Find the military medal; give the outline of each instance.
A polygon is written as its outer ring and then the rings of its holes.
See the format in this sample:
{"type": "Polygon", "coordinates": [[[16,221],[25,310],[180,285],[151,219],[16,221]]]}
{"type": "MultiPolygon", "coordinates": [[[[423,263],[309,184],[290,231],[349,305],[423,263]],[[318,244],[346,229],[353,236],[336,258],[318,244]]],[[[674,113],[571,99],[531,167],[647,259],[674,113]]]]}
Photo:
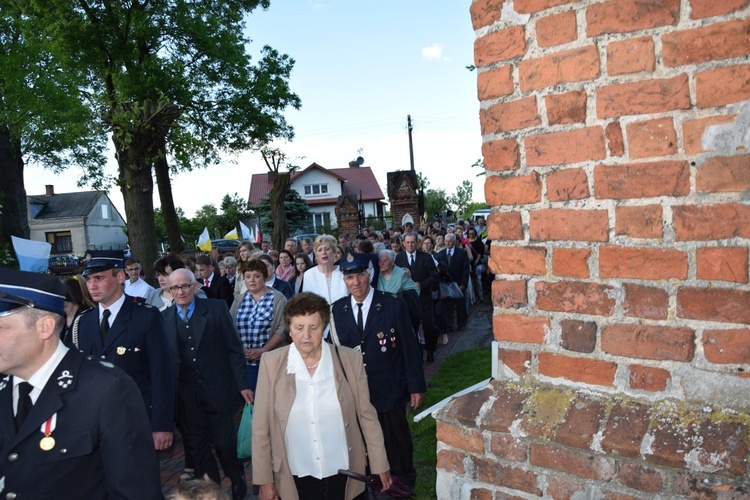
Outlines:
{"type": "Polygon", "coordinates": [[[123,355],[126,353],[126,348],[122,346],[118,347],[117,346],[116,352],[117,354],[122,356],[123,355]]]}
{"type": "Polygon", "coordinates": [[[39,447],[44,451],[49,451],[53,449],[56,443],[55,439],[50,435],[56,426],[56,422],[57,414],[55,413],[48,419],[45,422],[41,427],[41,432],[44,433],[44,437],[40,440],[39,447]]]}

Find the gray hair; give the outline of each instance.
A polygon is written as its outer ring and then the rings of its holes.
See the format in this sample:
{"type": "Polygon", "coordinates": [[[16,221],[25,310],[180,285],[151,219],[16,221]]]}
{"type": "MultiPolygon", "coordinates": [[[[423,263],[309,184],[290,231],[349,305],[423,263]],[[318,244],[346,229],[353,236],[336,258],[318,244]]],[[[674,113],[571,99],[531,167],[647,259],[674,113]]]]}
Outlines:
{"type": "Polygon", "coordinates": [[[393,250],[389,249],[383,249],[377,254],[380,256],[386,256],[389,260],[391,262],[395,262],[396,254],[393,250]]]}
{"type": "Polygon", "coordinates": [[[453,233],[448,233],[444,236],[444,240],[448,240],[450,239],[454,241],[455,243],[456,239],[456,235],[453,233]]]}
{"type": "Polygon", "coordinates": [[[237,267],[237,261],[234,257],[230,256],[226,256],[221,263],[222,264],[226,266],[228,265],[237,267]]]}
{"type": "Polygon", "coordinates": [[[373,243],[373,252],[379,254],[381,251],[386,249],[385,243],[381,242],[377,242],[373,243]]]}

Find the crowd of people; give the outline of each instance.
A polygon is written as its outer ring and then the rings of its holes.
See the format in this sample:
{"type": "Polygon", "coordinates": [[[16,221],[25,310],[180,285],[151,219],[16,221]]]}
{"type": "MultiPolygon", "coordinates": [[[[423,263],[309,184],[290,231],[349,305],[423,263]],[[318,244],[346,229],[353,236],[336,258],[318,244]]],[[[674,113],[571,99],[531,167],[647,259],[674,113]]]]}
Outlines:
{"type": "MultiPolygon", "coordinates": [[[[242,241],[235,255],[218,261],[208,255],[164,255],[153,264],[158,288],[147,284],[138,258],[103,254],[88,260],[81,274],[67,279],[0,269],[0,329],[12,332],[6,340],[0,334],[0,399],[6,399],[9,418],[0,423],[0,449],[9,459],[0,466],[0,492],[6,497],[161,498],[157,452],[171,448],[176,427],[184,439],[185,461],[181,482],[221,482],[222,473],[231,480],[231,498],[245,498],[249,491],[243,465],[237,456],[237,414],[244,404],[254,404],[252,435],[253,482],[260,499],[361,498],[365,486],[347,473],[375,475],[382,489],[408,494],[417,480],[407,413],[420,407],[426,391],[423,364],[433,362],[438,343],[446,343],[451,330],[466,328],[469,303],[483,300],[488,246],[482,221],[452,226],[436,223],[415,228],[412,223],[378,232],[368,228],[355,238],[345,235],[286,240],[282,250],[242,241]],[[445,283],[455,283],[463,296],[448,298],[440,291],[445,283]],[[117,402],[133,414],[123,415],[107,391],[118,388],[117,402]],[[22,423],[28,398],[32,408],[22,423]],[[85,465],[85,474],[69,472],[85,465]]],[[[192,491],[184,483],[179,492],[192,491]]]]}

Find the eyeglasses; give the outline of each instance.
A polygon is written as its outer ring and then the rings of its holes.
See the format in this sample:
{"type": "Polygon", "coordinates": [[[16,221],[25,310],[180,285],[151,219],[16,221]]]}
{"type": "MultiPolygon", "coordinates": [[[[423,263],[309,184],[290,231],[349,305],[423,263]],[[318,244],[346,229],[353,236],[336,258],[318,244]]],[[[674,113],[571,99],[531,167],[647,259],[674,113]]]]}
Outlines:
{"type": "Polygon", "coordinates": [[[25,308],[34,308],[35,304],[34,301],[21,297],[12,295],[0,291],[0,317],[9,315],[20,311],[25,308]]]}
{"type": "Polygon", "coordinates": [[[169,287],[169,291],[173,294],[175,294],[180,291],[184,293],[186,293],[192,288],[194,284],[184,284],[182,285],[169,287]]]}

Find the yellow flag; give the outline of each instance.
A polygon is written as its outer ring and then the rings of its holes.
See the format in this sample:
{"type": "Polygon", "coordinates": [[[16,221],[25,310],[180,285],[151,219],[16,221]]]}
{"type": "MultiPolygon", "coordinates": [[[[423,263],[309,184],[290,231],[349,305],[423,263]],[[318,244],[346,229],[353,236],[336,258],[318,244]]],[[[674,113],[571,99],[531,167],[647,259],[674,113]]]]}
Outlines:
{"type": "Polygon", "coordinates": [[[212,247],[207,227],[205,227],[203,231],[198,240],[198,248],[202,251],[207,253],[211,251],[212,247]]]}
{"type": "Polygon", "coordinates": [[[235,239],[235,240],[239,239],[237,229],[236,231],[236,228],[226,234],[224,236],[225,239],[235,239]]]}

